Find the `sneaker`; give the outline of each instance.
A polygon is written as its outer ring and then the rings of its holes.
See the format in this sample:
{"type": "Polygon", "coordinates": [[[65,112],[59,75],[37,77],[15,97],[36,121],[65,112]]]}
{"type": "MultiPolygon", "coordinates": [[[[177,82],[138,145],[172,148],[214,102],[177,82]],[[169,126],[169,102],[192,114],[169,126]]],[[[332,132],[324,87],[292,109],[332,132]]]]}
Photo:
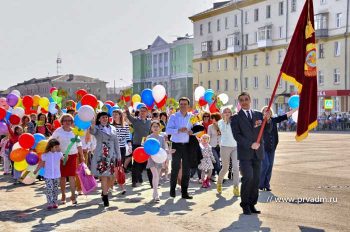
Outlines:
{"type": "Polygon", "coordinates": [[[210,179],[208,177],[206,180],[207,187],[211,187],[210,179]]]}
{"type": "Polygon", "coordinates": [[[220,195],[222,192],[222,184],[219,184],[218,182],[217,187],[217,191],[220,195]]]}
{"type": "Polygon", "coordinates": [[[160,202],[160,198],[158,197],[157,197],[153,199],[154,203],[159,203],[160,202]]]}
{"type": "Polygon", "coordinates": [[[233,191],[233,193],[235,197],[239,197],[240,195],[239,187],[238,186],[234,186],[233,191]]]}
{"type": "Polygon", "coordinates": [[[54,207],[52,205],[48,205],[47,208],[49,210],[50,210],[54,207]]]}
{"type": "Polygon", "coordinates": [[[55,203],[52,207],[52,208],[57,209],[58,207],[57,203],[56,205],[55,203]]]}

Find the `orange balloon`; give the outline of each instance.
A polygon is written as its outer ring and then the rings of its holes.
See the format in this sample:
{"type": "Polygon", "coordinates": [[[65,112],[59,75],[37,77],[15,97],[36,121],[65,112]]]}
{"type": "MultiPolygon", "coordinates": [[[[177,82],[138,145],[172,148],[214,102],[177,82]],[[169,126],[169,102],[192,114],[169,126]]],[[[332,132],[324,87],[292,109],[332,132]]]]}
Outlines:
{"type": "Polygon", "coordinates": [[[32,99],[33,99],[33,106],[38,106],[39,105],[39,101],[41,97],[38,95],[34,95],[32,99]]]}
{"type": "Polygon", "coordinates": [[[10,155],[10,159],[15,162],[19,162],[24,160],[26,156],[29,152],[29,150],[21,148],[19,148],[17,149],[12,151],[10,155]]]}

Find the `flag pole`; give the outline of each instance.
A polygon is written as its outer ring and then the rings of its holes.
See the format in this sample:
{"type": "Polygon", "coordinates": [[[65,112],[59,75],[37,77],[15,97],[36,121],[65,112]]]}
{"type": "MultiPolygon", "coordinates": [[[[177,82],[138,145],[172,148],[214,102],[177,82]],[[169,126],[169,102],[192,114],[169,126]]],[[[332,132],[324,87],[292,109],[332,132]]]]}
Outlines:
{"type": "MultiPolygon", "coordinates": [[[[278,77],[273,91],[267,108],[266,112],[270,111],[271,106],[275,96],[277,88],[281,78],[282,72],[280,72],[278,77]]],[[[260,129],[256,143],[260,143],[263,132],[267,121],[267,119],[268,118],[264,117],[262,125],[260,129]]]]}

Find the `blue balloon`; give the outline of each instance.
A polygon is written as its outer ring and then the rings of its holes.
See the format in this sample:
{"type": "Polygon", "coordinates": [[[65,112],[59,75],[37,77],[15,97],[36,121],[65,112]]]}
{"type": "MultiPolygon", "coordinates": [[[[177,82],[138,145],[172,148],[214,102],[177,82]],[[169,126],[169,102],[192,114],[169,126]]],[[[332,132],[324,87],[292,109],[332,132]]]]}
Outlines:
{"type": "Polygon", "coordinates": [[[63,113],[67,113],[67,109],[65,108],[63,109],[62,110],[63,113]]]}
{"type": "Polygon", "coordinates": [[[120,107],[116,105],[112,107],[111,107],[108,112],[109,112],[109,115],[112,116],[113,112],[113,111],[121,109],[120,108],[120,107]]]}
{"type": "Polygon", "coordinates": [[[89,128],[91,124],[91,122],[89,121],[82,121],[77,114],[74,118],[74,125],[80,129],[85,130],[89,128]]]}
{"type": "Polygon", "coordinates": [[[290,97],[288,101],[288,104],[290,108],[295,109],[299,107],[300,98],[299,95],[294,95],[290,97]]]}
{"type": "Polygon", "coordinates": [[[51,103],[55,102],[53,98],[51,97],[49,97],[49,102],[51,103]]]}
{"type": "Polygon", "coordinates": [[[136,108],[138,110],[142,109],[140,108],[143,107],[148,107],[143,103],[139,103],[136,108]]]}
{"type": "Polygon", "coordinates": [[[9,111],[6,112],[6,113],[5,119],[8,123],[10,116],[13,114],[9,111]]]}
{"type": "Polygon", "coordinates": [[[213,101],[212,97],[214,96],[214,91],[211,89],[209,89],[205,91],[204,96],[204,100],[209,104],[211,104],[213,101]]]}
{"type": "Polygon", "coordinates": [[[45,136],[44,135],[39,133],[36,133],[32,136],[34,136],[35,142],[32,148],[32,149],[36,149],[35,148],[37,145],[41,140],[45,140],[45,136]]]}
{"type": "Polygon", "coordinates": [[[145,152],[149,155],[154,155],[158,153],[160,149],[160,143],[157,139],[153,138],[150,138],[146,140],[144,144],[144,148],[145,152]]]}
{"type": "Polygon", "coordinates": [[[153,106],[154,102],[154,99],[152,94],[152,90],[150,89],[144,89],[141,94],[141,99],[142,101],[145,105],[150,107],[153,106]]]}
{"type": "Polygon", "coordinates": [[[42,167],[40,170],[39,168],[38,175],[43,176],[45,175],[45,169],[42,167]]]}
{"type": "Polygon", "coordinates": [[[78,111],[81,106],[81,102],[79,101],[76,106],[76,110],[78,111]]]}

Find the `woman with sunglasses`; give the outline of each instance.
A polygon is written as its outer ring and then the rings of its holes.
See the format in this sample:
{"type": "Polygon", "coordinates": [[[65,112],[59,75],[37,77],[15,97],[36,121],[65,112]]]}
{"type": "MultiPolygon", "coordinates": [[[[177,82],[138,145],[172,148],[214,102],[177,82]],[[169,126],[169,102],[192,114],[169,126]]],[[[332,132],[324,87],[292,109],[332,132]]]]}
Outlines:
{"type": "Polygon", "coordinates": [[[207,133],[208,131],[209,124],[210,126],[212,123],[212,121],[210,119],[210,113],[206,112],[204,112],[202,116],[202,126],[203,124],[205,131],[203,132],[207,133]]]}

